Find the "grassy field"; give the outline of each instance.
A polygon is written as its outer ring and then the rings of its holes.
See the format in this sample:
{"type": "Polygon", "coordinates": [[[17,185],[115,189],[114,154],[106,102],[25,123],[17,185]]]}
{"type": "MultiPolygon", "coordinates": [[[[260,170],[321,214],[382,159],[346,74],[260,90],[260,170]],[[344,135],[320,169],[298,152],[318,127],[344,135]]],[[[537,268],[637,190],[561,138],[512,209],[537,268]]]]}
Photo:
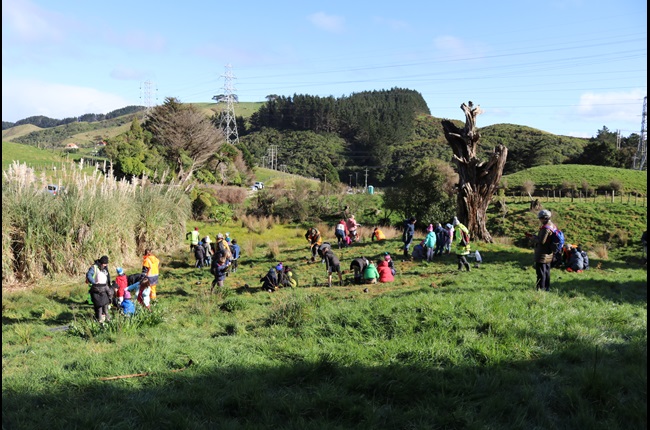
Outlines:
{"type": "Polygon", "coordinates": [[[509,188],[513,189],[521,187],[525,181],[532,181],[537,190],[537,195],[543,195],[544,190],[559,190],[561,185],[565,182],[575,184],[580,190],[584,181],[593,189],[611,189],[610,185],[614,181],[620,183],[624,192],[631,192],[635,191],[647,196],[647,172],[634,170],[601,166],[579,165],[554,165],[552,166],[538,166],[512,174],[503,177],[503,181],[507,182],[509,188]]]}
{"type": "MultiPolygon", "coordinates": [[[[399,231],[387,228],[387,241],[380,243],[369,241],[370,226],[362,229],[363,241],[343,250],[334,249],[345,270],[354,256],[382,257],[384,252],[393,252],[398,273],[393,283],[365,287],[351,284],[351,273],[344,273],[345,285],[327,288],[324,264],[309,262],[304,226],[243,222],[220,225],[189,222],[188,230],[197,226],[202,234],[230,233],[242,246],[241,268],[226,279],[226,286],[209,295],[211,276],[206,269],[195,269],[186,244],[177,251],[161,255],[162,271],[154,312],[138,312],[131,320],[116,315],[104,329],[92,322],[83,279],[57,279],[14,290],[3,289],[3,429],[70,428],[170,428],[421,429],[471,428],[482,429],[646,429],[647,417],[647,274],[636,239],[604,259],[592,254],[592,269],[579,274],[553,270],[551,293],[535,292],[531,249],[510,244],[510,239],[535,226],[534,215],[514,203],[502,224],[509,234],[493,244],[472,244],[482,252],[485,263],[469,272],[457,272],[455,255],[443,256],[432,263],[404,261],[399,257],[399,231]],[[292,267],[300,286],[271,293],[261,292],[259,278],[279,261],[292,267]]],[[[570,224],[580,208],[564,209],[559,205],[551,208],[576,241],[586,242],[608,228],[597,224],[589,233],[570,224]]],[[[646,219],[639,207],[638,220],[620,226],[629,232],[645,226],[646,219]]],[[[318,225],[326,239],[333,240],[332,226],[318,225]]],[[[611,221],[619,216],[602,207],[599,216],[611,221]]],[[[139,260],[127,265],[127,274],[140,271],[139,260]]]]}
{"type": "Polygon", "coordinates": [[[40,149],[32,146],[3,141],[2,144],[2,169],[5,170],[12,162],[17,161],[21,163],[25,163],[29,166],[38,169],[50,169],[54,166],[59,166],[67,160],[61,156],[61,151],[55,150],[40,149]]]}

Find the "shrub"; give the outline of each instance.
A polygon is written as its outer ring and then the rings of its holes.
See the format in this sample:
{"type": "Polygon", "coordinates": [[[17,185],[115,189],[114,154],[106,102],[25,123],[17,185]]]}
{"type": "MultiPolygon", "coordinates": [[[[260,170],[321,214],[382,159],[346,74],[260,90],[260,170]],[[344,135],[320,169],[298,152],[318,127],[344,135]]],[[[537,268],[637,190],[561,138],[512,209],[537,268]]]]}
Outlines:
{"type": "Polygon", "coordinates": [[[534,194],[535,190],[535,185],[533,181],[531,180],[525,180],[522,184],[522,191],[532,196],[534,194]]]}

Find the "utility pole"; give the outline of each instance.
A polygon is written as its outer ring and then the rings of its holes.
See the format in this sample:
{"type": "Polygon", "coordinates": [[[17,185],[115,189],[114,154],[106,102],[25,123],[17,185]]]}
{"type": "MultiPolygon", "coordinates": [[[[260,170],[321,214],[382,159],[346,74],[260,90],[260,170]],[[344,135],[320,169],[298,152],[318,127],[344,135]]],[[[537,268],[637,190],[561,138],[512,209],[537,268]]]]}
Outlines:
{"type": "Polygon", "coordinates": [[[365,172],[365,188],[366,190],[368,186],[367,182],[368,178],[368,170],[366,167],[365,172]]]}
{"type": "Polygon", "coordinates": [[[355,188],[358,188],[358,172],[355,172],[355,188]]]}
{"type": "Polygon", "coordinates": [[[220,128],[223,130],[227,143],[235,145],[239,143],[234,107],[234,103],[237,101],[237,97],[234,93],[235,89],[233,83],[234,76],[231,69],[233,67],[229,64],[225,66],[226,71],[224,75],[221,76],[225,78],[223,90],[224,90],[223,97],[219,96],[215,96],[212,98],[218,102],[223,101],[227,102],[225,112],[222,112],[220,124],[220,128]]]}
{"type": "Polygon", "coordinates": [[[268,149],[269,158],[270,162],[270,169],[275,170],[277,170],[277,157],[278,149],[277,145],[270,145],[268,149]]]}
{"type": "Polygon", "coordinates": [[[638,170],[643,170],[646,162],[647,156],[647,137],[646,133],[647,121],[647,96],[645,96],[643,101],[641,130],[640,133],[638,147],[633,159],[633,169],[638,170]]]}
{"type": "Polygon", "coordinates": [[[620,130],[617,130],[616,143],[616,149],[619,150],[621,149],[621,134],[620,130]]]}
{"type": "Polygon", "coordinates": [[[350,173],[349,176],[349,187],[352,188],[351,181],[352,183],[352,173],[350,173]]]}

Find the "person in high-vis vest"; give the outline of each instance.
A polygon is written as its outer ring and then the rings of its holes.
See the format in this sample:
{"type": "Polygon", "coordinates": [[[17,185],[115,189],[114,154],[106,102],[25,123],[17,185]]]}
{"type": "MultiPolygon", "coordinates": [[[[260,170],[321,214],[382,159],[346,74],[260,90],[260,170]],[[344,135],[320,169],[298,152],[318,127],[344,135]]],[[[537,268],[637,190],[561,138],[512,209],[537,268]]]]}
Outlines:
{"type": "Polygon", "coordinates": [[[105,255],[95,261],[93,265],[89,268],[86,274],[86,279],[90,285],[90,293],[95,314],[96,320],[102,324],[110,320],[108,312],[112,296],[110,285],[111,283],[108,268],[108,256],[105,255]]]}
{"type": "Polygon", "coordinates": [[[186,235],[186,239],[190,238],[190,251],[191,253],[198,244],[199,244],[200,236],[198,229],[198,227],[195,227],[193,231],[187,233],[186,235]]]}
{"type": "Polygon", "coordinates": [[[146,249],[144,253],[143,262],[142,272],[143,276],[146,276],[149,280],[151,290],[150,293],[150,300],[156,300],[156,287],[158,282],[159,274],[159,259],[154,255],[152,253],[150,249],[146,249]]]}

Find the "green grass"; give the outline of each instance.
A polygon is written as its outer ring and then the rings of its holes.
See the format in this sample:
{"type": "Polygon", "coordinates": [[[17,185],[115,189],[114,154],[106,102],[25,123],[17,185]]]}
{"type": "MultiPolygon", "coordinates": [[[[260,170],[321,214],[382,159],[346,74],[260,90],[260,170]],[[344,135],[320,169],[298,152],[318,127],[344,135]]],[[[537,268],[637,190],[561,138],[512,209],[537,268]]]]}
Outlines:
{"type": "MultiPolygon", "coordinates": [[[[457,273],[455,256],[443,256],[432,264],[400,260],[398,237],[379,244],[367,240],[336,253],[347,270],[351,259],[362,254],[375,259],[387,251],[394,254],[398,272],[395,283],[367,287],[352,285],[328,288],[323,264],[309,264],[303,225],[278,225],[257,235],[235,223],[220,225],[189,222],[188,229],[198,225],[201,235],[228,231],[243,247],[240,269],[226,279],[226,287],[209,296],[211,277],[207,270],[194,269],[185,244],[182,250],[161,255],[162,273],[153,315],[141,314],[133,322],[118,319],[103,329],[90,321],[91,309],[84,301],[83,286],[79,279],[40,283],[27,289],[3,290],[3,428],[94,428],[100,421],[105,428],[361,428],[638,429],[647,427],[647,269],[638,263],[639,248],[631,245],[608,260],[591,261],[600,267],[578,274],[553,270],[551,293],[535,292],[531,249],[501,244],[473,244],[481,250],[485,263],[469,272],[457,273]],[[277,260],[292,267],[300,287],[261,293],[259,279],[277,260]],[[148,375],[104,381],[99,378],[142,373],[148,375]],[[73,330],[57,330],[62,325],[73,325],[73,330]],[[273,256],[274,243],[280,251],[273,256]]],[[[511,237],[528,228],[527,216],[512,206],[511,237]]],[[[563,222],[575,212],[555,209],[563,222]]],[[[140,270],[134,260],[126,273],[140,270]]],[[[332,239],[331,231],[323,229],[326,239],[332,239]]]]}
{"type": "Polygon", "coordinates": [[[311,182],[316,186],[320,181],[314,179],[310,179],[297,175],[292,174],[270,169],[259,167],[255,167],[255,177],[256,181],[264,182],[265,186],[271,186],[275,183],[282,182],[292,182],[298,180],[311,182]]]}
{"type": "Polygon", "coordinates": [[[575,184],[580,190],[584,180],[593,189],[610,190],[612,181],[618,181],[622,186],[623,191],[628,192],[635,191],[647,196],[647,172],[634,170],[601,166],[581,165],[550,165],[548,166],[539,166],[504,176],[503,181],[507,182],[509,189],[520,188],[525,181],[532,181],[539,194],[543,190],[557,189],[565,182],[575,184]]]}
{"type": "Polygon", "coordinates": [[[3,141],[2,144],[2,169],[6,170],[13,161],[18,161],[26,164],[31,167],[41,169],[50,169],[54,166],[59,166],[66,161],[61,155],[61,151],[56,150],[40,149],[32,146],[3,141]]]}

